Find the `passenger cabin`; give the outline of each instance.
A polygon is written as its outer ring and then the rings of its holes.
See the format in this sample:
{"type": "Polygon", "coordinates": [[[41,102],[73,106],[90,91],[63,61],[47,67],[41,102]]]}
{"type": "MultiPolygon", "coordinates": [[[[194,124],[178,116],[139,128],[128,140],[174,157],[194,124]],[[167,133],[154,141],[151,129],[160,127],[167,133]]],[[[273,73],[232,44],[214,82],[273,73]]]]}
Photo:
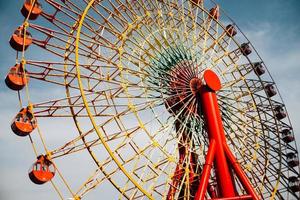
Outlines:
{"type": "Polygon", "coordinates": [[[286,155],[287,159],[288,166],[293,168],[294,167],[299,166],[299,159],[297,155],[297,153],[291,152],[286,155]]]}
{"type": "Polygon", "coordinates": [[[295,140],[294,136],[291,130],[292,129],[285,129],[281,131],[282,135],[282,139],[285,143],[289,143],[295,140]]]}
{"type": "Polygon", "coordinates": [[[210,9],[209,13],[211,18],[217,21],[218,21],[220,17],[219,6],[218,5],[215,7],[210,9]]]}
{"type": "Polygon", "coordinates": [[[39,15],[43,12],[41,4],[37,1],[33,2],[35,1],[30,0],[26,0],[23,5],[23,6],[21,10],[22,15],[26,18],[28,17],[29,20],[33,20],[37,19],[39,15]]]}
{"type": "Polygon", "coordinates": [[[252,50],[249,44],[247,43],[243,43],[240,48],[241,49],[241,53],[245,56],[247,56],[251,54],[252,52],[252,50]]]}
{"type": "Polygon", "coordinates": [[[300,190],[300,181],[298,177],[294,176],[290,177],[289,178],[289,188],[292,192],[296,193],[294,192],[299,192],[300,190]]]}
{"type": "Polygon", "coordinates": [[[228,26],[227,24],[225,31],[226,29],[226,35],[229,37],[233,37],[237,34],[237,30],[235,29],[234,25],[230,24],[228,26]]]}
{"type": "Polygon", "coordinates": [[[12,131],[17,135],[23,137],[28,135],[37,127],[37,123],[36,120],[33,115],[32,111],[27,107],[28,108],[22,108],[18,114],[17,114],[12,123],[11,126],[12,131]]]}
{"type": "Polygon", "coordinates": [[[28,82],[30,78],[25,75],[25,70],[23,64],[16,64],[15,66],[11,67],[11,68],[7,76],[6,77],[5,82],[7,86],[8,87],[13,90],[14,90],[18,91],[23,89],[28,82]]]}
{"type": "Polygon", "coordinates": [[[265,67],[263,66],[261,62],[255,62],[257,63],[253,63],[254,68],[254,72],[255,72],[257,76],[259,76],[263,75],[266,71],[265,67]]]}
{"type": "Polygon", "coordinates": [[[287,115],[283,107],[284,106],[279,105],[275,107],[275,115],[278,120],[284,119],[287,115]]]}
{"type": "Polygon", "coordinates": [[[21,26],[16,30],[15,30],[11,38],[10,39],[10,43],[11,47],[17,51],[23,51],[24,48],[24,51],[31,45],[33,41],[32,36],[26,29],[26,32],[23,26],[21,26]]]}
{"type": "Polygon", "coordinates": [[[265,91],[268,97],[272,97],[276,95],[277,93],[276,89],[275,89],[274,85],[270,84],[267,84],[265,87],[265,91]]]}
{"type": "Polygon", "coordinates": [[[55,168],[52,162],[43,155],[39,155],[41,156],[38,156],[37,160],[32,166],[29,171],[29,177],[32,182],[36,184],[43,184],[49,181],[54,177],[55,173],[55,168]]]}

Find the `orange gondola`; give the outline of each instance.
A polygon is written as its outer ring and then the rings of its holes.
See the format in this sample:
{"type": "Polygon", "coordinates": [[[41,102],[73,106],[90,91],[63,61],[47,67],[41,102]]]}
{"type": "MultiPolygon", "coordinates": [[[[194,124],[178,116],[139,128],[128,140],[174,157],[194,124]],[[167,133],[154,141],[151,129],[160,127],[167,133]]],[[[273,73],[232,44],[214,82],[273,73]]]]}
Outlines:
{"type": "Polygon", "coordinates": [[[41,155],[37,157],[37,161],[33,164],[29,171],[29,174],[28,174],[31,181],[36,184],[43,184],[49,181],[54,177],[55,173],[55,168],[53,164],[46,156],[42,155],[41,155]]]}
{"type": "Polygon", "coordinates": [[[32,0],[26,0],[23,5],[22,9],[21,10],[22,15],[26,18],[28,17],[29,20],[33,20],[37,19],[39,15],[43,12],[41,4],[37,1],[34,2],[34,5],[32,0]]]}
{"type": "Polygon", "coordinates": [[[209,13],[213,19],[217,21],[218,19],[219,21],[220,14],[219,10],[219,6],[217,5],[216,7],[212,8],[211,8],[209,13]]]}
{"type": "Polygon", "coordinates": [[[36,120],[31,110],[27,107],[28,108],[22,108],[18,114],[16,116],[13,121],[11,125],[11,128],[14,133],[19,136],[26,136],[30,134],[37,126],[36,120]]]}
{"type": "Polygon", "coordinates": [[[23,49],[25,50],[31,45],[33,41],[32,36],[27,30],[26,32],[23,26],[21,26],[16,30],[15,30],[11,38],[9,44],[10,42],[11,47],[17,51],[23,51],[23,49]]]}
{"type": "Polygon", "coordinates": [[[7,76],[6,77],[5,82],[8,87],[13,90],[19,91],[19,90],[23,89],[28,82],[29,81],[29,77],[25,75],[25,71],[24,66],[23,64],[17,64],[11,68],[7,76]]]}

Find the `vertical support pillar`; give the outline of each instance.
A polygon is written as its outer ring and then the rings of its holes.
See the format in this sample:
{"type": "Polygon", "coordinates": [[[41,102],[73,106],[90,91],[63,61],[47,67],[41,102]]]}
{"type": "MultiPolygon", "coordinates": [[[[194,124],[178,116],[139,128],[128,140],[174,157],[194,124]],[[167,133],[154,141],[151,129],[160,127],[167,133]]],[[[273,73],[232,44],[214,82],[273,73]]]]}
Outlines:
{"type": "MultiPolygon", "coordinates": [[[[219,200],[248,199],[259,200],[259,198],[247,177],[231,152],[227,144],[220,111],[217,99],[216,91],[221,90],[221,84],[217,75],[212,70],[206,70],[203,75],[206,84],[201,85],[201,80],[197,78],[191,79],[190,86],[191,90],[198,100],[198,104],[202,109],[199,115],[204,117],[206,129],[208,136],[210,145],[206,157],[206,162],[203,168],[200,181],[194,200],[204,200],[208,187],[208,186],[213,163],[217,181],[217,193],[213,192],[210,193],[212,200],[221,199],[219,200]],[[240,196],[237,194],[232,173],[234,171],[248,194],[240,196]]],[[[174,199],[176,192],[176,186],[182,181],[184,169],[180,169],[186,155],[186,147],[178,145],[180,158],[174,175],[173,184],[173,188],[171,187],[168,194],[167,199],[174,199]]],[[[190,183],[194,183],[194,173],[193,168],[196,162],[192,155],[190,166],[190,183]]],[[[192,189],[193,193],[196,190],[192,189]]],[[[182,196],[180,191],[179,195],[182,196]]]]}
{"type": "Polygon", "coordinates": [[[227,141],[225,141],[224,131],[222,126],[222,122],[220,112],[217,101],[217,98],[214,90],[208,86],[206,85],[201,87],[200,95],[201,99],[202,111],[204,116],[208,134],[210,142],[214,139],[216,143],[215,162],[215,166],[218,186],[218,188],[221,197],[235,197],[235,191],[229,167],[227,161],[223,146],[223,143],[227,141]]]}
{"type": "MultiPolygon", "coordinates": [[[[204,78],[206,85],[202,85],[199,92],[200,100],[199,104],[201,104],[202,109],[202,113],[199,113],[199,115],[203,115],[205,120],[208,135],[209,139],[210,145],[215,143],[215,152],[214,159],[215,171],[217,180],[218,188],[218,196],[222,198],[216,198],[219,199],[231,199],[248,199],[259,200],[259,198],[247,177],[237,162],[234,156],[231,152],[227,144],[220,111],[218,106],[217,97],[215,92],[221,89],[221,85],[220,81],[218,77],[214,72],[210,70],[206,70],[204,73],[204,78]],[[235,194],[235,188],[232,175],[230,170],[234,170],[234,171],[240,180],[245,189],[249,195],[240,196],[237,194],[235,194]]],[[[204,168],[203,173],[204,177],[201,177],[201,181],[198,190],[195,200],[204,200],[205,196],[205,190],[203,193],[203,186],[207,187],[202,179],[207,179],[207,169],[204,168]]],[[[209,150],[208,154],[206,159],[211,159],[211,151],[209,150]]]]}

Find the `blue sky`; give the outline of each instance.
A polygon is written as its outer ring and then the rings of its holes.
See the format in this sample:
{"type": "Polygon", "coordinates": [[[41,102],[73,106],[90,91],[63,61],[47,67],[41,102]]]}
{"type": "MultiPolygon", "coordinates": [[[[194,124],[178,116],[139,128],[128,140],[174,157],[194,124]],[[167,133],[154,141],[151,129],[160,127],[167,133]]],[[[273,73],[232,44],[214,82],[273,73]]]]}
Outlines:
{"type": "MultiPolygon", "coordinates": [[[[298,141],[298,147],[300,143],[300,106],[299,102],[300,96],[300,25],[299,21],[300,17],[300,0],[217,0],[220,5],[233,19],[254,45],[266,64],[278,87],[283,98],[290,116],[298,141]]],[[[27,171],[32,162],[33,154],[29,142],[15,136],[10,131],[10,123],[16,112],[18,103],[16,94],[5,87],[4,79],[9,68],[15,61],[15,51],[10,48],[8,42],[11,34],[14,30],[22,21],[22,17],[19,11],[22,5],[23,0],[12,0],[8,1],[0,0],[0,6],[1,10],[0,15],[0,58],[1,62],[0,73],[0,97],[1,101],[0,108],[0,177],[0,199],[16,200],[21,198],[24,199],[40,199],[42,195],[35,196],[36,192],[44,194],[42,199],[51,199],[53,191],[49,186],[37,187],[29,182],[27,175],[27,171]]]]}

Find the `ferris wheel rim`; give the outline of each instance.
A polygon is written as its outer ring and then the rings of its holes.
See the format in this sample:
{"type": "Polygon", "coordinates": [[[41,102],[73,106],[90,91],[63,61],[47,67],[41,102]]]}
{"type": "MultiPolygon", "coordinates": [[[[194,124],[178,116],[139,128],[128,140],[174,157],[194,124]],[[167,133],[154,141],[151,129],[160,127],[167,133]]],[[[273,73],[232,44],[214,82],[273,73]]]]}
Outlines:
{"type": "MultiPolygon", "coordinates": [[[[79,34],[80,36],[80,31],[78,31],[76,41],[77,54],[76,55],[77,59],[78,59],[79,56],[78,53],[79,39],[80,41],[79,34]]],[[[78,81],[80,81],[80,72],[79,65],[78,61],[77,61],[76,66],[76,70],[79,70],[79,73],[77,73],[77,77],[79,77],[78,81]]],[[[85,90],[84,92],[82,85],[81,87],[81,91],[80,91],[83,97],[84,96],[85,98],[85,90]]],[[[224,31],[226,29],[222,26],[221,22],[217,21],[216,24],[217,22],[224,31]]],[[[203,8],[203,12],[206,12],[207,16],[209,14],[206,9],[203,8]]],[[[85,102],[85,107],[88,108],[89,106],[87,102],[85,102]]],[[[94,116],[90,115],[89,114],[89,119],[94,118],[94,116]]],[[[97,133],[97,129],[94,125],[96,125],[97,124],[93,124],[95,130],[96,130],[97,133]]],[[[277,135],[279,140],[277,141],[281,141],[279,137],[280,137],[279,134],[277,135]]],[[[251,60],[248,59],[248,56],[247,58],[250,64],[251,62],[252,64],[251,60]]],[[[253,48],[255,51],[257,53],[255,49],[254,48],[251,43],[250,43],[253,48]]],[[[76,117],[74,117],[74,120],[77,121],[76,117]]],[[[279,133],[278,126],[277,128],[277,132],[279,133]]],[[[66,85],[66,89],[67,88],[70,86],[66,85]]],[[[279,178],[277,181],[279,185],[279,178]]],[[[270,100],[270,105],[272,105],[271,101],[270,100]]],[[[290,122],[289,116],[288,118],[289,122],[290,122]]],[[[76,121],[76,127],[78,125],[76,121]]],[[[93,154],[89,151],[91,155],[93,154]]],[[[97,158],[93,156],[94,159],[97,158]]],[[[277,192],[275,191],[273,194],[274,194],[277,192]]],[[[92,3],[88,4],[90,5],[91,4],[92,6],[92,3]]],[[[93,2],[96,0],[92,0],[93,2]]],[[[241,30],[239,31],[243,34],[241,31],[241,30]]],[[[281,95],[280,97],[282,101],[281,95]]],[[[273,114],[274,115],[275,115],[274,111],[273,114]]],[[[102,141],[106,142],[105,140],[102,141]]],[[[83,19],[82,19],[80,20],[85,20],[83,19]]],[[[67,95],[68,97],[70,96],[68,95],[67,95]]],[[[257,112],[259,112],[258,109],[257,112]]],[[[84,137],[81,138],[84,139],[84,137]]],[[[118,189],[117,186],[116,189],[118,189]]],[[[248,40],[247,37],[246,39],[248,40]]],[[[257,55],[259,56],[258,53],[257,55]]],[[[267,67],[266,69],[268,70],[267,67]]],[[[272,78],[271,75],[270,77],[272,78]]],[[[274,83],[273,79],[272,80],[274,83]]],[[[254,102],[254,97],[253,100],[254,102]]],[[[80,133],[79,129],[78,130],[80,133]]],[[[86,144],[85,141],[84,143],[86,144]]],[[[95,161],[97,164],[96,160],[95,161]]],[[[82,18],[84,18],[83,16],[82,18]]],[[[73,109],[72,107],[71,109],[73,109]]],[[[87,7],[86,8],[87,10],[87,7]]],[[[237,44],[238,46],[238,43],[237,44]]],[[[65,69],[66,71],[66,68],[65,69]]],[[[268,72],[269,74],[269,71],[268,72]]],[[[259,78],[260,80],[260,77],[259,78]]],[[[262,83],[262,80],[261,81],[262,83]]],[[[280,95],[280,92],[279,94],[280,95]]],[[[99,137],[99,134],[98,135],[99,137]]],[[[296,148],[297,150],[297,147],[296,148]]]]}

